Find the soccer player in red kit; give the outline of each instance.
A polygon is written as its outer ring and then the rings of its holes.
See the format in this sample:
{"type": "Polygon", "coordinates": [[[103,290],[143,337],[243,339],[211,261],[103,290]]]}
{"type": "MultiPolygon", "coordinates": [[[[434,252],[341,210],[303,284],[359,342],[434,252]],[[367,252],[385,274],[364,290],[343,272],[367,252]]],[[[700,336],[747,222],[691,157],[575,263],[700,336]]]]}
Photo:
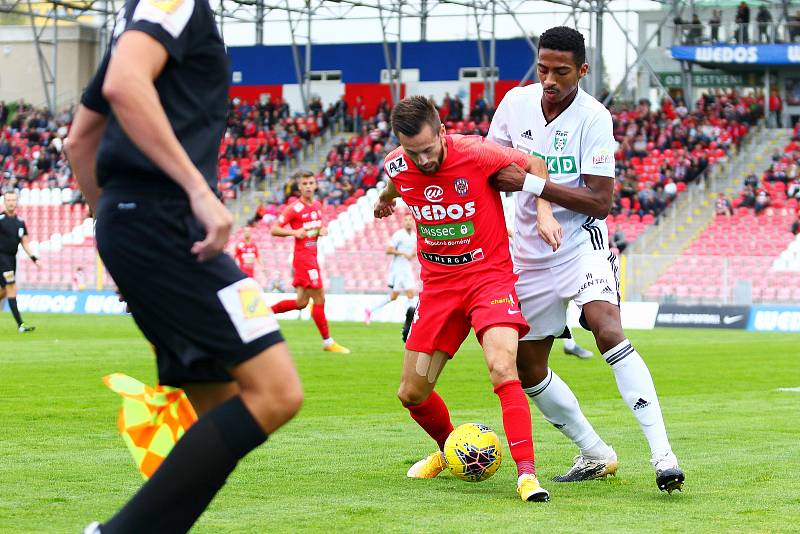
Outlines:
{"type": "Polygon", "coordinates": [[[294,175],[301,197],[296,201],[286,207],[272,226],[271,235],[279,237],[295,237],[293,265],[294,280],[292,285],[296,288],[297,296],[296,300],[284,300],[272,306],[272,312],[277,313],[304,309],[313,298],[311,315],[323,339],[323,350],[330,352],[349,354],[350,350],[339,344],[330,336],[328,323],[324,311],[325,298],[320,269],[317,258],[317,241],[319,236],[328,234],[322,219],[322,205],[315,197],[317,182],[313,173],[303,170],[297,170],[294,175]]]}
{"type": "Polygon", "coordinates": [[[261,263],[260,254],[257,246],[252,240],[252,236],[250,226],[245,226],[243,233],[243,240],[236,245],[234,258],[241,271],[250,278],[255,278],[255,266],[258,265],[263,270],[263,264],[261,263]]]}
{"type": "MultiPolygon", "coordinates": [[[[394,198],[401,197],[417,221],[417,238],[423,288],[406,346],[403,370],[398,396],[413,418],[437,443],[440,449],[410,468],[407,476],[415,478],[434,478],[447,466],[441,449],[453,428],[447,406],[433,388],[445,364],[454,355],[473,327],[483,348],[492,383],[501,403],[504,427],[510,450],[518,469],[517,492],[523,501],[547,501],[550,495],[536,479],[529,406],[518,377],[516,365],[517,340],[528,332],[529,327],[519,310],[514,285],[517,278],[513,272],[501,199],[498,192],[490,187],[490,176],[513,163],[546,180],[547,170],[542,159],[499,146],[476,136],[447,135],[434,104],[424,97],[409,97],[398,103],[391,114],[392,127],[402,145],[386,156],[384,166],[390,181],[375,206],[375,217],[389,216],[394,211],[394,198]]],[[[546,201],[537,201],[541,206],[539,231],[554,248],[558,246],[560,231],[546,201]]]]}

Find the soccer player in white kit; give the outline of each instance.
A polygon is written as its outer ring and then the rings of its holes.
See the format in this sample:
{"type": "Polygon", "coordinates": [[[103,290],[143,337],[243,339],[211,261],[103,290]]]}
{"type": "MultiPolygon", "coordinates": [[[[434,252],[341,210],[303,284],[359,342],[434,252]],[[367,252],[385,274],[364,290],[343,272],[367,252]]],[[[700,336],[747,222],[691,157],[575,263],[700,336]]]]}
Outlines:
{"type": "Polygon", "coordinates": [[[403,228],[396,231],[392,236],[386,250],[386,254],[392,257],[387,283],[390,290],[389,297],[374,306],[365,310],[365,321],[368,325],[373,313],[398,298],[400,291],[404,291],[407,298],[412,319],[415,304],[414,299],[416,285],[412,268],[411,262],[416,256],[416,236],[414,232],[414,218],[408,213],[403,219],[403,228]]]}
{"type": "Polygon", "coordinates": [[[603,105],[579,88],[579,80],[588,73],[583,35],[571,28],[555,26],[540,36],[537,70],[541,83],[516,88],[506,93],[493,118],[488,139],[544,158],[548,166],[549,182],[515,167],[498,173],[496,187],[505,191],[517,191],[513,257],[519,280],[516,286],[521,308],[532,330],[519,343],[518,366],[523,388],[543,415],[581,449],[572,468],[555,481],[569,482],[601,478],[616,472],[618,464],[616,453],[598,435],[583,414],[571,389],[547,365],[554,338],[565,333],[567,304],[571,299],[582,309],[581,324],[592,331],[599,349],[613,370],[621,396],[638,421],[649,444],[658,488],[671,493],[683,485],[684,475],[670,446],[654,385],[648,367],[622,331],[619,307],[618,259],[609,251],[607,226],[604,221],[611,207],[615,174],[613,125],[611,115],[603,105]],[[562,243],[555,252],[538,234],[535,196],[551,201],[553,214],[562,228],[562,243]]]}

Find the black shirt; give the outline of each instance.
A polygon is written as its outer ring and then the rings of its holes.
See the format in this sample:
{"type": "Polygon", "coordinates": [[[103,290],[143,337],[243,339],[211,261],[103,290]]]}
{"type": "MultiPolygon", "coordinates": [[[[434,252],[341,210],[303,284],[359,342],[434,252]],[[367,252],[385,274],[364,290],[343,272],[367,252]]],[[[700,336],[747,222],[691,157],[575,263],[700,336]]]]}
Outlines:
{"type": "MultiPolygon", "coordinates": [[[[110,50],[116,46],[116,40],[125,31],[137,30],[146,33],[158,41],[170,54],[165,67],[154,83],[169,121],[180,143],[213,190],[217,191],[217,172],[218,152],[225,125],[228,102],[229,62],[210,7],[207,0],[129,0],[118,14],[110,50]]],[[[182,189],[142,153],[125,134],[102,95],[102,86],[109,60],[108,52],[83,96],[82,103],[88,108],[110,117],[98,151],[97,176],[99,186],[105,189],[160,195],[166,193],[183,194],[182,189]]]]}
{"type": "Polygon", "coordinates": [[[28,232],[24,220],[18,216],[10,216],[3,212],[0,215],[0,255],[16,256],[22,237],[28,235],[28,232]]]}

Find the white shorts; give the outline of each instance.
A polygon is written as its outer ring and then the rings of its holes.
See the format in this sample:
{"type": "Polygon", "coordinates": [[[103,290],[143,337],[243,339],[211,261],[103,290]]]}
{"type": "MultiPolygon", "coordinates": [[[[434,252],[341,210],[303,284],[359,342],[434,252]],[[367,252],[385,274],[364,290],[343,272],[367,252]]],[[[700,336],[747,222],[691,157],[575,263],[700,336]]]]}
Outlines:
{"type": "Polygon", "coordinates": [[[608,251],[598,251],[582,254],[574,259],[553,267],[533,270],[522,270],[517,272],[519,277],[516,287],[521,309],[530,327],[529,333],[521,340],[539,340],[550,336],[559,337],[563,335],[567,326],[567,308],[570,300],[574,300],[580,310],[584,304],[594,301],[605,301],[616,305],[620,304],[619,285],[619,268],[617,256],[608,251]]]}
{"type": "Polygon", "coordinates": [[[388,287],[394,291],[398,292],[404,290],[414,290],[416,286],[413,273],[410,269],[406,270],[390,271],[388,281],[388,287]]]}

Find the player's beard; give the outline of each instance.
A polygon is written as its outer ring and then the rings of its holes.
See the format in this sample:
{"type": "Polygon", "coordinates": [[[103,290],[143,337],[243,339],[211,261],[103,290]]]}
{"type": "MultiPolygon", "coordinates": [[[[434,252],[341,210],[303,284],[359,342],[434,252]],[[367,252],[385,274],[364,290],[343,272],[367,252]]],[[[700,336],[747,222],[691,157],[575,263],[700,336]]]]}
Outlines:
{"type": "Polygon", "coordinates": [[[444,158],[445,152],[444,146],[441,146],[440,152],[436,161],[429,163],[427,167],[422,167],[418,165],[419,170],[426,175],[432,175],[436,174],[439,170],[441,166],[442,162],[444,158]]]}

